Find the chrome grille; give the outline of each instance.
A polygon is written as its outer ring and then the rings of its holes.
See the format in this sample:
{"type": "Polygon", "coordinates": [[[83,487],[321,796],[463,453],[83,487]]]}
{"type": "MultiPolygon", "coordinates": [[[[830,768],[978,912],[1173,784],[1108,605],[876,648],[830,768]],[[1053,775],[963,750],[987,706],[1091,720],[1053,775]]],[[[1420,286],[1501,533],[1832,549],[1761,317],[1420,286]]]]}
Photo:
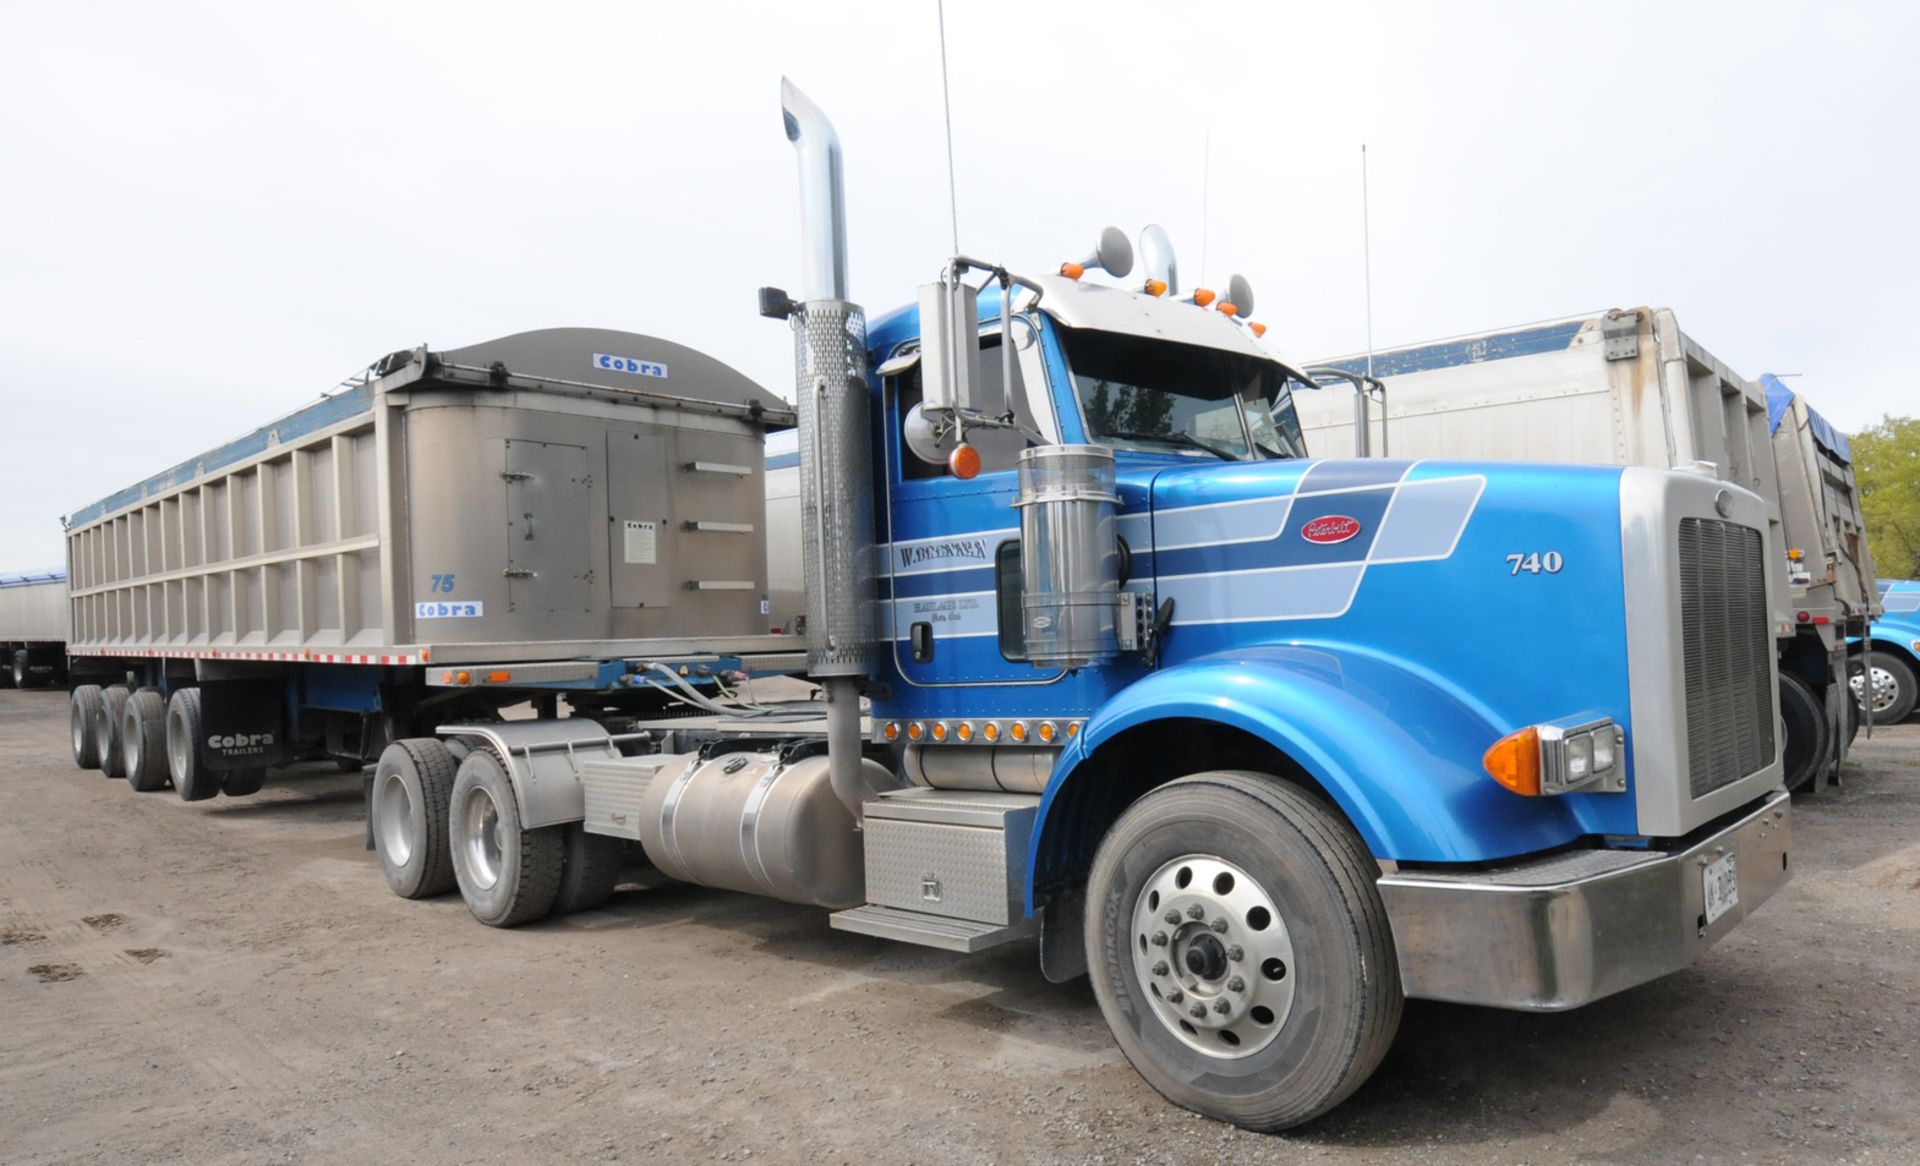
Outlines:
{"type": "Polygon", "coordinates": [[[1688,740],[1690,793],[1696,800],[1771,763],[1775,751],[1772,694],[1772,642],[1766,591],[1761,533],[1751,527],[1710,519],[1682,518],[1678,538],[1688,740]]]}

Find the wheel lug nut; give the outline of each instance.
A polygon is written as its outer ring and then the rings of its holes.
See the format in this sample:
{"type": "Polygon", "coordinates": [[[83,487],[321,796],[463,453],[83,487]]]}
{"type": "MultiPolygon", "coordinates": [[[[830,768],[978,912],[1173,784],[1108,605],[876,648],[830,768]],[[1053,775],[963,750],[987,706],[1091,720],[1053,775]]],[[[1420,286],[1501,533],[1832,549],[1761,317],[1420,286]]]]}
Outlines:
{"type": "Polygon", "coordinates": [[[1239,992],[1245,990],[1245,982],[1243,978],[1237,975],[1230,978],[1227,983],[1228,989],[1235,992],[1239,992]]]}
{"type": "Polygon", "coordinates": [[[1211,930],[1217,933],[1224,934],[1228,929],[1228,921],[1223,917],[1213,920],[1210,925],[1211,930]]]}
{"type": "Polygon", "coordinates": [[[1197,921],[1203,918],[1205,914],[1204,908],[1198,904],[1194,904],[1188,908],[1187,915],[1189,918],[1197,921]]]}
{"type": "Polygon", "coordinates": [[[1227,948],[1225,954],[1230,961],[1238,962],[1244,958],[1244,950],[1238,945],[1232,945],[1227,948]]]}
{"type": "Polygon", "coordinates": [[[1167,997],[1170,1002],[1177,1005],[1183,1002],[1185,998],[1184,992],[1179,989],[1175,989],[1168,993],[1167,997]]]}
{"type": "Polygon", "coordinates": [[[1167,962],[1163,960],[1155,963],[1152,968],[1152,974],[1156,976],[1166,976],[1169,972],[1170,968],[1167,962]]]}
{"type": "Polygon", "coordinates": [[[1182,918],[1180,914],[1177,910],[1170,909],[1165,913],[1164,918],[1167,923],[1171,925],[1176,925],[1180,923],[1182,918]]]}
{"type": "Polygon", "coordinates": [[[1195,1003],[1189,1009],[1189,1015],[1196,1019],[1205,1018],[1207,1011],[1206,1005],[1199,1003],[1195,1003]]]}
{"type": "Polygon", "coordinates": [[[1222,1015],[1226,1015],[1231,1009],[1229,1002],[1223,999],[1215,1002],[1213,1008],[1215,1012],[1222,1015]]]}
{"type": "Polygon", "coordinates": [[[1165,932],[1156,932],[1151,938],[1151,943],[1156,946],[1160,946],[1165,947],[1168,943],[1168,938],[1165,932]]]}

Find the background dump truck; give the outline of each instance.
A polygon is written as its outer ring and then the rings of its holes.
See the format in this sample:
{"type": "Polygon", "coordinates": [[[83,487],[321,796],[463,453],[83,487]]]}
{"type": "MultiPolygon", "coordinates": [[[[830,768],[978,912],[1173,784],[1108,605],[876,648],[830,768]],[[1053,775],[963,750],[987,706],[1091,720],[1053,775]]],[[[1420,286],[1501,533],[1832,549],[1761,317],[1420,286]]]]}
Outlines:
{"type": "Polygon", "coordinates": [[[65,648],[68,623],[66,573],[58,569],[0,574],[0,687],[34,688],[64,682],[66,674],[65,648]]]}
{"type": "Polygon", "coordinates": [[[1920,607],[1920,580],[1879,580],[1879,598],[1884,609],[1872,623],[1867,635],[1850,644],[1853,688],[1865,705],[1867,678],[1870,674],[1872,689],[1871,704],[1875,724],[1894,724],[1912,715],[1920,699],[1920,607]]]}
{"type": "MultiPolygon", "coordinates": [[[[1836,775],[1854,728],[1854,706],[1845,697],[1846,637],[1863,631],[1874,588],[1851,466],[1832,440],[1815,436],[1804,402],[1771,405],[1767,387],[1739,376],[1681,330],[1670,309],[1639,308],[1514,327],[1372,353],[1313,362],[1311,369],[1373,375],[1385,383],[1373,441],[1401,457],[1462,457],[1696,469],[1757,493],[1767,505],[1769,551],[1779,570],[1771,575],[1768,602],[1777,644],[1779,701],[1785,728],[1785,772],[1789,789],[1836,775]]],[[[1327,391],[1298,398],[1303,429],[1316,449],[1350,448],[1355,439],[1354,411],[1342,392],[1327,391]]]]}
{"type": "MultiPolygon", "coordinates": [[[[163,739],[184,794],[280,755],[374,756],[368,830],[391,889],[413,899],[456,888],[479,922],[507,927],[596,901],[623,859],[642,855],[663,877],[828,909],[831,928],[964,953],[1030,940],[1052,980],[1089,975],[1116,1042],[1149,1083],[1180,1105],[1255,1129],[1288,1128],[1337,1106],[1381,1061],[1408,996],[1528,1010],[1570,1009],[1688,965],[1787,882],[1792,824],[1780,764],[1772,635],[1785,558],[1769,552],[1770,506],[1740,483],[1640,466],[1307,458],[1292,400],[1308,382],[1261,346],[1250,286],[1183,292],[1164,232],[1142,232],[1143,277],[1128,236],[1109,228],[1092,254],[1041,277],[954,255],[910,305],[869,321],[848,293],[841,147],[825,114],[785,83],[781,111],[800,169],[802,298],[762,288],[760,312],[793,328],[797,386],[792,414],[717,363],[659,340],[608,333],[529,334],[462,351],[399,353],[362,387],[78,516],[71,537],[76,662],[129,681],[121,762],[150,784],[163,739]],[[805,636],[776,636],[760,521],[775,535],[774,562],[797,565],[805,636]],[[791,496],[766,500],[764,430],[795,424],[791,496]],[[756,701],[754,675],[804,673],[819,699],[756,701]],[[497,715],[531,696],[534,716],[497,715]]],[[[103,694],[91,681],[75,689],[76,757],[87,762],[103,694]]]]}

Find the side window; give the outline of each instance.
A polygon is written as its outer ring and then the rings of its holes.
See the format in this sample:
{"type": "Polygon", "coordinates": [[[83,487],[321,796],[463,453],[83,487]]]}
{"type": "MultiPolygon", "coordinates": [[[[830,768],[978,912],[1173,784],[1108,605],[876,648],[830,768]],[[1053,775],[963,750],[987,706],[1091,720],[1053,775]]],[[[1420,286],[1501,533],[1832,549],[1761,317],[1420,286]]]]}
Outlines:
{"type": "Polygon", "coordinates": [[[1009,661],[1024,661],[1026,657],[1024,642],[1024,622],[1022,604],[1021,540],[1011,539],[1000,544],[996,550],[995,569],[999,643],[1002,656],[1009,661]]]}
{"type": "MultiPolygon", "coordinates": [[[[982,374],[988,399],[1007,399],[1016,421],[1024,430],[1045,435],[1056,430],[1050,416],[1044,419],[1036,417],[1025,365],[1032,352],[1020,352],[1014,367],[1014,382],[1009,393],[1000,393],[1003,371],[1001,352],[1002,338],[996,334],[982,337],[982,374]]],[[[1019,453],[1033,443],[1019,430],[982,427],[969,430],[968,440],[981,454],[983,472],[1010,470],[1016,466],[1019,453]]],[[[911,410],[924,399],[920,365],[916,364],[896,377],[898,408],[895,425],[903,425],[911,410]]],[[[926,462],[913,454],[903,439],[901,443],[902,477],[909,481],[947,476],[944,462],[926,462]]],[[[953,448],[955,441],[950,434],[940,440],[936,447],[943,457],[953,448]]],[[[1044,385],[1032,387],[1032,391],[1044,395],[1044,385]]],[[[1016,334],[1027,326],[1016,321],[1016,334]]]]}

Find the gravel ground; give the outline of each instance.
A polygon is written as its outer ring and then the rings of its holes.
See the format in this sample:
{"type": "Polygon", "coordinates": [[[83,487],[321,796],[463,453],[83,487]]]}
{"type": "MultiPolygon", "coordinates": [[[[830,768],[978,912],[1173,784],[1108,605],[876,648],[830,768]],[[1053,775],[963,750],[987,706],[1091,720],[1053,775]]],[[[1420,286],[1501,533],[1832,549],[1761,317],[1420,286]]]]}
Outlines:
{"type": "Polygon", "coordinates": [[[2,691],[0,711],[0,1158],[7,1161],[612,1160],[937,1163],[1038,1162],[1916,1162],[1920,1145],[1920,722],[1877,732],[1838,790],[1796,804],[1796,878],[1771,904],[1689,970],[1566,1015],[1534,1016],[1412,1002],[1388,1061],[1357,1095],[1321,1122],[1284,1136],[1249,1135],[1172,1108],[1141,1082],[1113,1047],[1086,984],[1047,985],[1029,943],[970,958],[830,932],[823,912],[687,887],[622,890],[607,909],[504,933],[475,924],[456,895],[418,904],[391,897],[362,841],[359,778],[324,772],[278,774],[257,798],[188,804],[73,769],[66,760],[63,694],[2,691]]]}

